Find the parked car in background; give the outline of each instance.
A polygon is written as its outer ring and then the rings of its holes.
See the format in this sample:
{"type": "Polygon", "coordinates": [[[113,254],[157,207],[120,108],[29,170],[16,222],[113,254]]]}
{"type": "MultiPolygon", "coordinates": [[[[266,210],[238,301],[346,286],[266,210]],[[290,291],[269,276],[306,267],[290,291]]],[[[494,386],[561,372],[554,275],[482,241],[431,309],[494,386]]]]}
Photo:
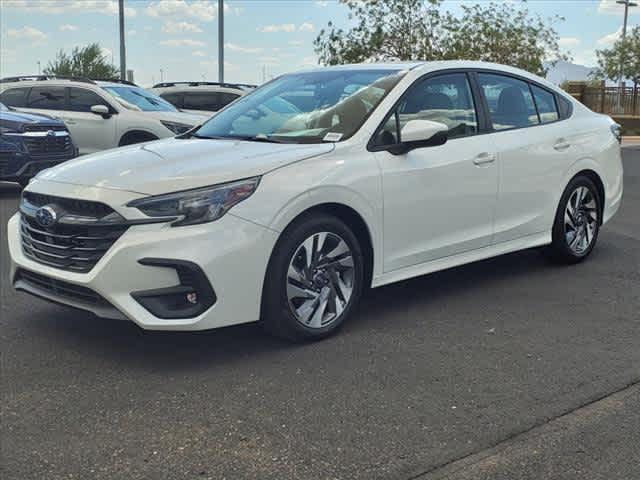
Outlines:
{"type": "MultiPolygon", "coordinates": [[[[282,75],[221,111],[199,127],[174,138],[99,154],[42,172],[25,190],[19,212],[8,223],[12,281],[17,289],[107,317],[128,319],[149,330],[202,330],[262,319],[266,328],[277,335],[298,340],[322,338],[336,331],[355,310],[363,290],[522,249],[544,247],[555,260],[572,265],[587,258],[597,243],[599,230],[620,209],[623,187],[619,130],[611,118],[594,113],[546,80],[519,69],[484,62],[452,61],[347,65],[282,75]],[[65,253],[49,255],[56,247],[65,253]]],[[[565,270],[567,283],[581,272],[565,270]]]]}
{"type": "Polygon", "coordinates": [[[42,170],[66,161],[77,156],[77,150],[68,131],[63,122],[44,115],[29,114],[15,111],[0,102],[0,181],[6,181],[17,182],[25,186],[32,177],[42,170]]]}
{"type": "Polygon", "coordinates": [[[246,94],[256,88],[256,85],[228,83],[205,82],[165,82],[154,85],[152,91],[182,111],[196,113],[203,113],[209,116],[225,107],[225,106],[246,94]]]}
{"type": "Polygon", "coordinates": [[[120,146],[150,141],[183,133],[204,121],[207,116],[190,114],[181,112],[168,102],[130,82],[117,80],[103,81],[72,77],[31,76],[5,78],[0,80],[0,101],[20,111],[35,113],[44,113],[61,119],[67,126],[81,154],[91,153],[120,146]]]}

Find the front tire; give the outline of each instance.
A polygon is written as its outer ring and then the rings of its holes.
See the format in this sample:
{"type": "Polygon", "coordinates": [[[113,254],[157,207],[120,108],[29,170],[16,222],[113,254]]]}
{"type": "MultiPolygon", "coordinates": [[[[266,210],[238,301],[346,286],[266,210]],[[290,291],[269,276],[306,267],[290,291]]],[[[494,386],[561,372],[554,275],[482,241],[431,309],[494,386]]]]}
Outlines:
{"type": "Polygon", "coordinates": [[[589,256],[596,244],[601,223],[602,201],[595,185],[590,178],[583,176],[578,176],[570,182],[562,196],[556,214],[552,235],[553,240],[549,250],[552,259],[560,263],[573,264],[583,261],[589,256]]]}
{"type": "Polygon", "coordinates": [[[324,213],[305,217],[288,227],[282,235],[273,252],[266,275],[263,293],[263,323],[268,332],[279,337],[295,341],[319,340],[336,332],[357,307],[363,290],[364,270],[363,254],[357,238],[349,228],[339,219],[324,213]]]}

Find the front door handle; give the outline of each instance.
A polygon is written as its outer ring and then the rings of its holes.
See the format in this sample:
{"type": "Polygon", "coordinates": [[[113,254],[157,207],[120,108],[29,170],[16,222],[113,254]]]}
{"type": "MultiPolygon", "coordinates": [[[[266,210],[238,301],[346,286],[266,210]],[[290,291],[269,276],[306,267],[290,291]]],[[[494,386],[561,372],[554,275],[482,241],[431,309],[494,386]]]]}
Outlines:
{"type": "Polygon", "coordinates": [[[570,143],[564,139],[560,139],[554,144],[553,148],[557,151],[562,151],[566,150],[571,147],[570,143]]]}
{"type": "Polygon", "coordinates": [[[480,154],[474,158],[473,163],[477,166],[481,166],[493,163],[496,159],[496,156],[497,155],[485,152],[480,154]]]}

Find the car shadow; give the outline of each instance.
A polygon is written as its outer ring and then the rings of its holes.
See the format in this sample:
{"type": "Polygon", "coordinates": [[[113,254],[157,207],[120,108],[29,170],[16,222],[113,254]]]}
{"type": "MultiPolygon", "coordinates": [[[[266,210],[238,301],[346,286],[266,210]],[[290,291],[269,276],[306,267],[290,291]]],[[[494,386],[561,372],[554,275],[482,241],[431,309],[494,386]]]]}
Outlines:
{"type": "Polygon", "coordinates": [[[161,368],[169,371],[204,368],[213,364],[223,364],[245,356],[258,357],[280,351],[290,352],[300,348],[329,348],[333,342],[348,342],[355,336],[360,336],[383,328],[404,330],[429,321],[426,317],[406,315],[392,325],[388,322],[390,316],[399,311],[427,308],[431,305],[465,293],[470,290],[499,288],[499,284],[524,275],[530,276],[555,267],[537,251],[529,250],[442,271],[368,291],[364,296],[361,307],[338,334],[322,342],[313,344],[294,344],[271,337],[264,332],[258,322],[201,332],[178,332],[144,331],[131,322],[102,319],[87,313],[56,306],[38,311],[29,318],[30,328],[36,329],[38,335],[55,339],[61,349],[83,350],[86,354],[151,369],[161,368]]]}

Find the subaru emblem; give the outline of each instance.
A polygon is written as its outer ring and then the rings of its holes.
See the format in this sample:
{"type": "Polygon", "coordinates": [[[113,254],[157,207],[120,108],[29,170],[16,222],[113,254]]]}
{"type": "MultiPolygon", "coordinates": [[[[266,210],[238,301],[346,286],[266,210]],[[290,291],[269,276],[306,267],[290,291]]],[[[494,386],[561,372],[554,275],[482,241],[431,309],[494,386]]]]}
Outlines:
{"type": "Polygon", "coordinates": [[[56,223],[57,219],[57,214],[55,210],[50,206],[45,206],[38,209],[35,214],[36,220],[41,227],[47,228],[51,227],[56,223]]]}
{"type": "Polygon", "coordinates": [[[46,133],[46,134],[48,137],[52,137],[55,136],[55,131],[53,130],[48,130],[46,133]]]}

